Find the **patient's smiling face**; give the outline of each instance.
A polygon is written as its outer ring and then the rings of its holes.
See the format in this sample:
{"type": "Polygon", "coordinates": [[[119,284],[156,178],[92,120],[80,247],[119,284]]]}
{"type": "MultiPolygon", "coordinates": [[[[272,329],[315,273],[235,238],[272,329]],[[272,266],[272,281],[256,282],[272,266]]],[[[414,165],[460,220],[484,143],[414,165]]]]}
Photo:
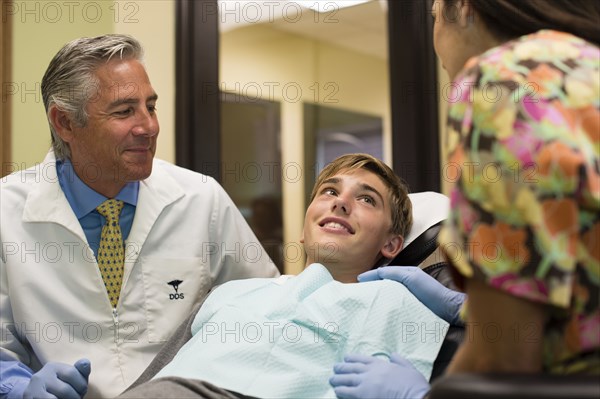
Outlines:
{"type": "Polygon", "coordinates": [[[315,196],[306,213],[302,240],[307,256],[307,264],[318,263],[325,265],[336,280],[344,282],[356,282],[356,276],[362,272],[371,269],[383,257],[393,257],[401,249],[402,239],[398,235],[391,233],[391,217],[389,189],[377,175],[365,169],[356,169],[349,171],[342,171],[323,181],[318,188],[315,196]]]}

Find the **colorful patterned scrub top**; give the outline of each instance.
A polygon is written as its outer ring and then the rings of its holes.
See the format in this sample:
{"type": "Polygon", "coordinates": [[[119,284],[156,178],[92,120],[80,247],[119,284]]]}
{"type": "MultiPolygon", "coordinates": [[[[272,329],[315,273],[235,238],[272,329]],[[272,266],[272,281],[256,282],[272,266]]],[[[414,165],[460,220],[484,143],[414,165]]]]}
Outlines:
{"type": "Polygon", "coordinates": [[[551,306],[551,319],[545,327],[544,371],[555,373],[600,373],[600,103],[600,53],[598,47],[569,34],[544,30],[506,43],[470,60],[452,86],[448,122],[449,161],[445,168],[445,177],[451,181],[451,214],[440,236],[440,243],[464,278],[475,278],[512,295],[551,306]]]}

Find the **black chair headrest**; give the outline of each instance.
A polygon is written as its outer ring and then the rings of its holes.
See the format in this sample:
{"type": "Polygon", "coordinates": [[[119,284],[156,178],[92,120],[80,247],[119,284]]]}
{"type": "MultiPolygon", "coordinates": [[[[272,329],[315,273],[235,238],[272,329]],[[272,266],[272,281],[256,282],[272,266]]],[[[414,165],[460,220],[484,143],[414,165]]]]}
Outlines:
{"type": "Polygon", "coordinates": [[[404,249],[387,265],[395,265],[416,266],[423,262],[437,247],[437,237],[441,229],[441,223],[448,217],[450,201],[448,197],[440,193],[433,192],[408,193],[412,206],[413,221],[411,230],[405,238],[404,249]]]}
{"type": "Polygon", "coordinates": [[[387,264],[394,266],[417,266],[433,253],[437,247],[437,238],[442,226],[442,221],[429,228],[415,239],[405,248],[390,262],[387,264]]]}

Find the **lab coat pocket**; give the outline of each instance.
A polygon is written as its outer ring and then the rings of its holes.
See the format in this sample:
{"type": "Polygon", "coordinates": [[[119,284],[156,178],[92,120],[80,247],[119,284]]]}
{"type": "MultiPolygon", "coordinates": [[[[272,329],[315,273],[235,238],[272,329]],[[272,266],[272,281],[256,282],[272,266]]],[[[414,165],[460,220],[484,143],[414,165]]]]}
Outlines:
{"type": "Polygon", "coordinates": [[[169,338],[182,321],[188,317],[191,310],[195,303],[207,294],[212,284],[208,266],[202,262],[200,258],[145,258],[141,260],[145,300],[145,308],[150,342],[164,342],[169,338]]]}

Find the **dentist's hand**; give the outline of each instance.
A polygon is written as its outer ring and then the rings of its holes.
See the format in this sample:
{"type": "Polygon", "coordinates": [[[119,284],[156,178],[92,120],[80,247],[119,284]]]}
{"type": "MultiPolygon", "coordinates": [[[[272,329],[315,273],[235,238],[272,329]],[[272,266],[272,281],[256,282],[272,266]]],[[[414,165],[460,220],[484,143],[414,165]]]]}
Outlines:
{"type": "Polygon", "coordinates": [[[422,374],[413,367],[411,363],[397,354],[393,354],[389,361],[363,355],[349,355],[344,358],[345,362],[334,364],[334,374],[329,381],[339,399],[399,399],[403,398],[416,399],[422,399],[428,393],[430,386],[422,374]]]}
{"type": "Polygon", "coordinates": [[[452,325],[464,325],[458,314],[466,297],[466,294],[449,289],[445,287],[439,282],[418,267],[410,266],[387,266],[363,273],[357,277],[359,282],[371,281],[381,279],[389,279],[397,281],[406,286],[416,297],[439,317],[443,319],[452,325]]]}
{"type": "Polygon", "coordinates": [[[28,385],[23,394],[23,399],[42,398],[81,399],[86,393],[88,386],[88,379],[91,369],[90,361],[86,359],[80,359],[72,366],[67,364],[55,362],[50,362],[43,366],[43,368],[33,375],[28,385]]]}

